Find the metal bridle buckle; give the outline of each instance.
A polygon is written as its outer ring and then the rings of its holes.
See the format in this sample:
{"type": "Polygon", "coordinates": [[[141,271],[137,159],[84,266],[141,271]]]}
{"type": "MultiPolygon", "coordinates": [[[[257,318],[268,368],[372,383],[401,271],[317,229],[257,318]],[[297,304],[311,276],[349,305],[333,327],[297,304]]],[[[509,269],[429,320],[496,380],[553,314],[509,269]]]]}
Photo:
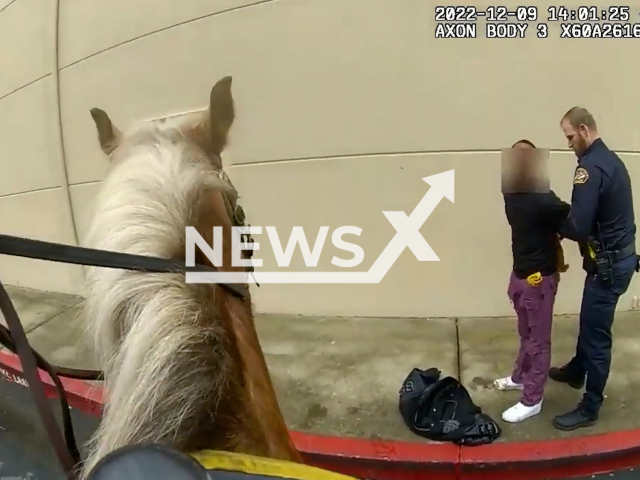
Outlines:
{"type": "MultiPolygon", "coordinates": [[[[248,233],[243,233],[240,237],[242,243],[253,244],[254,240],[252,236],[248,233]]],[[[252,249],[244,250],[249,261],[253,256],[254,252],[252,249]]],[[[246,267],[247,271],[253,274],[255,270],[254,266],[253,265],[246,267]]],[[[260,285],[256,280],[256,284],[259,288],[260,285]]],[[[251,227],[248,224],[247,227],[251,227]]],[[[255,281],[255,275],[254,278],[255,281]]]]}
{"type": "MultiPolygon", "coordinates": [[[[252,236],[248,233],[244,233],[240,236],[242,244],[243,243],[250,244],[252,244],[255,242],[252,236]]],[[[245,250],[246,254],[249,259],[253,256],[254,252],[254,251],[250,249],[246,249],[248,250],[245,250]]],[[[249,227],[249,225],[246,226],[249,227]]]]}
{"type": "Polygon", "coordinates": [[[218,176],[220,180],[221,180],[228,185],[230,185],[230,181],[228,176],[224,170],[219,170],[218,172],[218,176]]]}
{"type": "Polygon", "coordinates": [[[238,225],[245,225],[246,216],[242,206],[236,203],[234,210],[234,216],[235,220],[238,225]]]}

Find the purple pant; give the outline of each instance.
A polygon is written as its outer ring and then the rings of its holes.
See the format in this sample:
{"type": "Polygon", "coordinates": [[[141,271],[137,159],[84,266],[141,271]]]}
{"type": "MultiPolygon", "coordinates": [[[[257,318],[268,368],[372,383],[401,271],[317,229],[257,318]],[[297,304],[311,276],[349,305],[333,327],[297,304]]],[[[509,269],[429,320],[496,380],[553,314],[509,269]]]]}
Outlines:
{"type": "Polygon", "coordinates": [[[532,406],[537,404],[542,400],[551,360],[551,339],[553,308],[557,291],[559,279],[559,274],[542,277],[542,282],[536,286],[529,285],[525,279],[518,279],[512,271],[508,291],[508,295],[513,304],[518,320],[518,331],[520,338],[520,345],[519,352],[511,378],[514,382],[523,384],[524,388],[521,403],[527,406],[532,406]]]}

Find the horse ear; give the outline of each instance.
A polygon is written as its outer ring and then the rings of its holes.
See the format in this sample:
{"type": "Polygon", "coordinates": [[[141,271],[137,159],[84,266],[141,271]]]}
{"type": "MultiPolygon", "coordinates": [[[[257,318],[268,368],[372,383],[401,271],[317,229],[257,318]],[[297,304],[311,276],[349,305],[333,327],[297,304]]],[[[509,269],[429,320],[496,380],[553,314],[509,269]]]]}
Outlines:
{"type": "Polygon", "coordinates": [[[226,76],[217,82],[211,90],[208,117],[209,125],[211,132],[213,142],[218,154],[222,151],[227,141],[227,136],[235,118],[234,103],[231,91],[232,77],[226,76]]]}
{"type": "Polygon", "coordinates": [[[96,126],[100,145],[103,151],[107,155],[109,155],[116,149],[121,138],[121,133],[114,125],[106,112],[98,108],[92,108],[90,112],[96,126]]]}

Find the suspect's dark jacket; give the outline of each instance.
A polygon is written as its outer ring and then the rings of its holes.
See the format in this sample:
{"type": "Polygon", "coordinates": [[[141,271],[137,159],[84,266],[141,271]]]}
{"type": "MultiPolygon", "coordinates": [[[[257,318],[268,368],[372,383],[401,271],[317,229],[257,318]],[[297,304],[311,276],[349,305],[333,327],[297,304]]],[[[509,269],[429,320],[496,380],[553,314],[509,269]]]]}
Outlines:
{"type": "Polygon", "coordinates": [[[501,435],[501,429],[491,417],[482,412],[481,408],[474,404],[466,388],[453,377],[440,378],[441,371],[436,368],[424,370],[414,368],[404,381],[399,393],[399,410],[406,424],[413,433],[434,441],[450,441],[459,445],[472,446],[491,443],[501,435]]]}
{"type": "Polygon", "coordinates": [[[505,211],[512,233],[513,271],[518,278],[525,278],[534,273],[539,272],[545,276],[551,275],[558,271],[558,232],[563,222],[569,214],[571,206],[560,200],[552,190],[546,193],[533,192],[521,193],[504,193],[505,211]]]}

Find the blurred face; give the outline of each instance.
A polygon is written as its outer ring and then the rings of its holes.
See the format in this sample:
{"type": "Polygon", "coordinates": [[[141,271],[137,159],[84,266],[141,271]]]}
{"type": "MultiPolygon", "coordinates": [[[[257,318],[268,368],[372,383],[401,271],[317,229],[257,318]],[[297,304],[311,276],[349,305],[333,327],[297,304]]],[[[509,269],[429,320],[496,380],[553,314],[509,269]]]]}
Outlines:
{"type": "Polygon", "coordinates": [[[579,158],[584,155],[591,143],[591,136],[589,130],[585,125],[581,125],[578,129],[574,128],[566,119],[562,121],[561,126],[568,143],[569,148],[573,150],[576,156],[579,158]]]}
{"type": "Polygon", "coordinates": [[[536,164],[535,160],[535,150],[529,144],[523,143],[519,143],[514,146],[515,154],[516,170],[522,177],[529,178],[534,173],[536,164]]]}
{"type": "Polygon", "coordinates": [[[507,151],[503,161],[503,190],[510,192],[526,192],[537,191],[544,188],[544,176],[540,169],[540,160],[538,151],[526,143],[516,143],[510,151],[507,151]]]}

